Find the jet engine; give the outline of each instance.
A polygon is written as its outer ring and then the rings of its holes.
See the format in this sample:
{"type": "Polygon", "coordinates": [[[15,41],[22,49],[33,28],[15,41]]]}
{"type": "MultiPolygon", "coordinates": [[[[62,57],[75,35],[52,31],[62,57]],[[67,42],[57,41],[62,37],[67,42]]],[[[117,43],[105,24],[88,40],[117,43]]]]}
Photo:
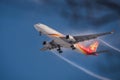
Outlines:
{"type": "Polygon", "coordinates": [[[75,42],[76,41],[73,36],[69,35],[66,35],[66,39],[70,42],[75,42]]]}
{"type": "Polygon", "coordinates": [[[45,41],[44,40],[42,44],[46,47],[47,47],[51,48],[51,44],[49,42],[45,41]]]}
{"type": "Polygon", "coordinates": [[[43,46],[48,48],[49,49],[53,49],[57,47],[59,46],[55,43],[54,42],[54,41],[49,42],[45,41],[43,41],[43,46]]]}

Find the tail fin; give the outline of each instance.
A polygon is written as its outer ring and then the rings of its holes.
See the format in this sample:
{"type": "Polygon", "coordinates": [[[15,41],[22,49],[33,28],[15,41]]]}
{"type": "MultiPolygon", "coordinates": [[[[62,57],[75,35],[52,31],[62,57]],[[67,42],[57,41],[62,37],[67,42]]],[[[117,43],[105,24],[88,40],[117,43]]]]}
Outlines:
{"type": "Polygon", "coordinates": [[[89,47],[90,50],[94,52],[96,52],[97,49],[99,45],[99,43],[100,42],[96,41],[92,43],[89,47]]]}

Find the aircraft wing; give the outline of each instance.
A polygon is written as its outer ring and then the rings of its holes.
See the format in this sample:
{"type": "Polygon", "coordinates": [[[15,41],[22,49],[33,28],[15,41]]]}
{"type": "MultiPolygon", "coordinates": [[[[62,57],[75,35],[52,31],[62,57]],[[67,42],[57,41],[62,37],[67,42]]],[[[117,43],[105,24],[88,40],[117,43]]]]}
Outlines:
{"type": "Polygon", "coordinates": [[[106,35],[111,34],[114,32],[112,31],[113,32],[108,32],[96,34],[85,35],[81,36],[73,36],[76,41],[76,43],[79,42],[86,41],[87,40],[94,39],[98,37],[106,35]]]}
{"type": "Polygon", "coordinates": [[[44,51],[48,50],[48,48],[46,47],[44,47],[39,50],[44,51]]]}

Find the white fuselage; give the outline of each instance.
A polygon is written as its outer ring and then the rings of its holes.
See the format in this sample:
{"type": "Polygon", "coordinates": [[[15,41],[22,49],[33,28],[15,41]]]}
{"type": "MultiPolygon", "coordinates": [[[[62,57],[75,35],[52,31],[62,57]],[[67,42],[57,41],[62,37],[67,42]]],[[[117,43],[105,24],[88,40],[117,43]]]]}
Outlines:
{"type": "Polygon", "coordinates": [[[43,24],[36,24],[34,26],[36,30],[37,30],[43,34],[47,35],[48,37],[52,38],[57,43],[61,46],[66,48],[70,48],[71,44],[63,40],[60,37],[65,37],[66,36],[56,31],[57,31],[43,24]],[[57,35],[57,36],[54,36],[54,35],[57,35]],[[53,35],[53,36],[52,35],[53,35]]]}

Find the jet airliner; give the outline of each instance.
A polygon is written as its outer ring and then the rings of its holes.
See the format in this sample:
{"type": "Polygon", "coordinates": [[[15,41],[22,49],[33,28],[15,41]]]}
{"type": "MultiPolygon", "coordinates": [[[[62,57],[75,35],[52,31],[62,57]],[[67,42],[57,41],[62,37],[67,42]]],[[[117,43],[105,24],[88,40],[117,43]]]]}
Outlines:
{"type": "Polygon", "coordinates": [[[113,32],[114,31],[101,33],[95,34],[83,35],[75,36],[69,35],[65,35],[51,28],[46,25],[39,23],[37,24],[34,25],[34,26],[36,30],[41,34],[39,35],[43,34],[46,35],[50,38],[52,38],[52,40],[48,42],[49,41],[43,41],[43,45],[44,47],[39,50],[43,51],[55,49],[59,52],[57,53],[62,53],[62,51],[63,53],[62,48],[68,48],[73,50],[77,50],[77,51],[81,52],[86,55],[97,55],[99,53],[107,52],[105,51],[107,50],[97,51],[98,45],[99,47],[99,42],[96,40],[88,46],[86,46],[82,44],[81,43],[81,42],[86,41],[93,39],[95,39],[101,36],[108,35],[108,34],[112,34],[113,32]]]}

